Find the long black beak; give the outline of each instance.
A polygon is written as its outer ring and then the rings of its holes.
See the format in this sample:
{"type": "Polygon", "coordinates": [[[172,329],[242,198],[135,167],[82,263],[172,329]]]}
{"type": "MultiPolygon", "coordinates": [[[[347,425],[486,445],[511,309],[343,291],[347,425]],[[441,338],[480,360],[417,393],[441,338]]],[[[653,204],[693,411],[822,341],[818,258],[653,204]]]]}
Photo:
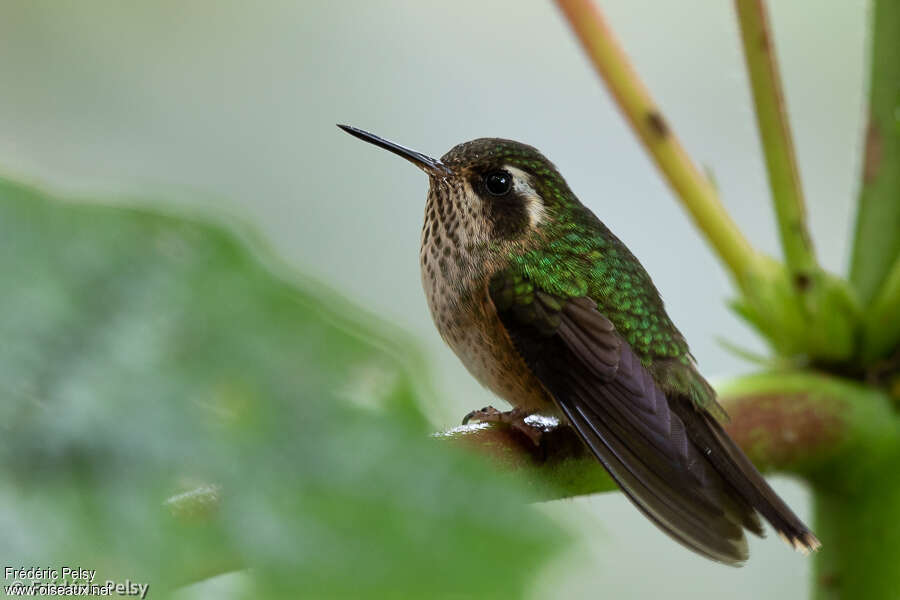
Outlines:
{"type": "Polygon", "coordinates": [[[439,160],[389,141],[370,133],[354,127],[338,124],[338,127],[353,136],[367,142],[389,151],[408,160],[429,174],[439,176],[447,176],[452,174],[451,170],[439,160]]]}

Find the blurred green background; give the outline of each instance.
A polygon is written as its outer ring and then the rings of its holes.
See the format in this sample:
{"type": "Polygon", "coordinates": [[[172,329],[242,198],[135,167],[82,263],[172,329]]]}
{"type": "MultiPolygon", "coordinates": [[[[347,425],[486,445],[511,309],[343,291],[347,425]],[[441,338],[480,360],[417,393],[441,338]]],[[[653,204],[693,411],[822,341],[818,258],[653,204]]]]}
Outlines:
{"type": "MultiPolygon", "coordinates": [[[[621,118],[553,5],[548,2],[163,2],[153,3],[5,1],[0,22],[0,171],[64,192],[248,223],[288,266],[323,281],[357,304],[406,330],[425,354],[425,414],[433,430],[453,426],[466,411],[494,401],[466,372],[435,332],[420,288],[417,255],[425,191],[423,176],[406,163],[350,138],[333,127],[337,121],[359,126],[434,156],[459,142],[482,136],[510,137],[536,146],[558,165],[577,195],[628,244],[653,276],[675,321],[686,335],[704,373],[714,379],[752,368],[720,346],[719,337],[761,353],[765,346],[727,310],[728,281],[621,118]]],[[[692,155],[712,171],[726,206],[756,246],[778,255],[778,245],[731,3],[704,0],[664,3],[648,0],[607,0],[600,2],[636,66],[692,155]]],[[[841,273],[845,268],[860,154],[863,102],[866,1],[806,1],[769,3],[809,208],[811,228],[823,267],[841,273]]],[[[783,598],[805,595],[810,563],[775,539],[751,541],[751,560],[741,571],[718,566],[684,551],[644,520],[618,493],[547,504],[539,509],[576,536],[573,545],[535,573],[532,597],[783,598]]],[[[809,516],[804,489],[791,481],[775,478],[775,487],[804,519],[809,516]]],[[[192,587],[189,595],[221,594],[215,583],[192,587]]]]}

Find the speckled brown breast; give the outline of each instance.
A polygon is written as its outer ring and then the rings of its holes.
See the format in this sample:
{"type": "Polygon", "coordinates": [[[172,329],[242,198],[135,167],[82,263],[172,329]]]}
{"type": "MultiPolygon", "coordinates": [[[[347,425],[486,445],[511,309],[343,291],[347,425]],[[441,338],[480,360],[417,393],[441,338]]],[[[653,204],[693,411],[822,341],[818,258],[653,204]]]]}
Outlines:
{"type": "Polygon", "coordinates": [[[432,317],[441,336],[477,380],[514,407],[547,413],[553,410],[554,404],[513,346],[488,296],[487,284],[496,267],[488,256],[478,252],[479,221],[472,206],[451,206],[453,196],[459,197],[458,190],[451,190],[450,183],[433,184],[427,205],[420,252],[422,282],[432,317]]]}

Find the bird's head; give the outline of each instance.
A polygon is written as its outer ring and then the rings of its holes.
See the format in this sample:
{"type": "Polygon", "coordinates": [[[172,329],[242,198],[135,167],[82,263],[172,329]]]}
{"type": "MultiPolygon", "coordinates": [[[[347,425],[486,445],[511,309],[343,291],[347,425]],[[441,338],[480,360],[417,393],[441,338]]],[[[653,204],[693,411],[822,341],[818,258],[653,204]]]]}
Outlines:
{"type": "Polygon", "coordinates": [[[425,237],[438,235],[441,231],[458,247],[473,247],[488,244],[498,247],[527,244],[537,233],[550,230],[550,225],[562,223],[581,207],[554,165],[535,148],[515,141],[496,138],[482,138],[457,145],[438,160],[356,128],[339,125],[345,132],[403,157],[422,169],[429,177],[429,200],[426,210],[425,237]]]}

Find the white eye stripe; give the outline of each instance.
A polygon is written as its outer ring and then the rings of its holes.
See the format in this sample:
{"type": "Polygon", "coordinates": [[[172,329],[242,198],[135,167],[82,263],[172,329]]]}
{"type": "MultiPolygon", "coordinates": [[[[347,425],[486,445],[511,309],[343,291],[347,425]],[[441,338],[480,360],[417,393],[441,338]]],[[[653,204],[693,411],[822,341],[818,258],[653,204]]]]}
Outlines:
{"type": "Polygon", "coordinates": [[[530,227],[534,228],[543,221],[546,216],[546,210],[543,202],[540,196],[532,185],[532,181],[529,174],[518,168],[506,165],[504,168],[513,178],[513,188],[519,196],[525,199],[526,210],[529,216],[530,227]]]}

